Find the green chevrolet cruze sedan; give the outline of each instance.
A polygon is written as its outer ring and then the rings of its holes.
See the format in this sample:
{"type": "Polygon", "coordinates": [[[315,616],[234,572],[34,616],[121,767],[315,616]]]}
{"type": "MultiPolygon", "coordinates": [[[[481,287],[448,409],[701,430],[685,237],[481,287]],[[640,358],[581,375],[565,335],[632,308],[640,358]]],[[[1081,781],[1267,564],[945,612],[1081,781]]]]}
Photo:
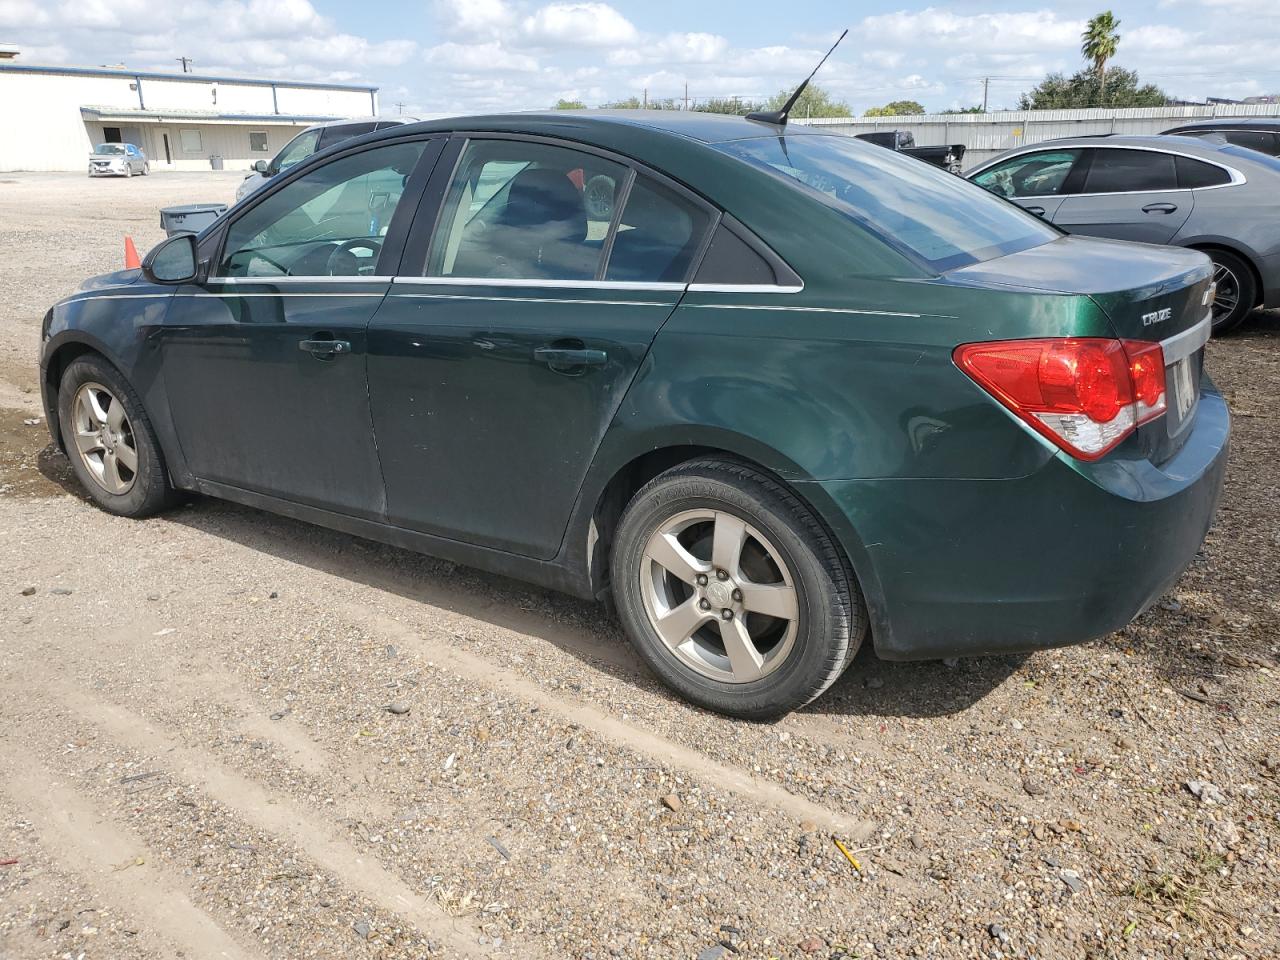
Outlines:
{"type": "Polygon", "coordinates": [[[1070,236],[958,177],[854,139],[748,119],[689,113],[592,112],[496,116],[404,125],[339,144],[290,169],[198,234],[167,239],[136,269],[92,279],[44,318],[41,379],[50,428],[89,493],[108,512],[152,515],[185,490],[216,496],[613,603],[634,647],[662,680],[694,703],[745,718],[772,717],[807,704],[835,682],[868,637],[881,658],[912,659],[1034,650],[1116,631],[1168,589],[1198,550],[1220,497],[1229,431],[1227,407],[1202,367],[1213,293],[1209,258],[1192,251],[1070,236]]]}

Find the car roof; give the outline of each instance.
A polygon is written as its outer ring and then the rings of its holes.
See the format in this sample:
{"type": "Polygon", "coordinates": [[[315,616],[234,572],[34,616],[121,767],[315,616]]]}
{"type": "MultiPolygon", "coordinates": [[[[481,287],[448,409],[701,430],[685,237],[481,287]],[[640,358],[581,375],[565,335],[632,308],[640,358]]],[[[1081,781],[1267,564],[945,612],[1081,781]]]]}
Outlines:
{"type": "Polygon", "coordinates": [[[1256,128],[1262,130],[1269,130],[1280,131],[1280,118],[1242,117],[1235,118],[1221,118],[1185,123],[1169,129],[1172,130],[1202,130],[1256,128]]]}
{"type": "MultiPolygon", "coordinates": [[[[534,134],[563,135],[568,128],[607,136],[609,130],[640,129],[662,135],[675,136],[705,143],[715,143],[774,135],[781,131],[778,126],[748,119],[743,116],[687,110],[619,110],[592,109],[588,110],[559,110],[453,117],[423,122],[420,128],[434,130],[516,131],[534,134]]],[[[821,135],[830,131],[801,124],[784,128],[787,136],[798,134],[821,135]]]]}

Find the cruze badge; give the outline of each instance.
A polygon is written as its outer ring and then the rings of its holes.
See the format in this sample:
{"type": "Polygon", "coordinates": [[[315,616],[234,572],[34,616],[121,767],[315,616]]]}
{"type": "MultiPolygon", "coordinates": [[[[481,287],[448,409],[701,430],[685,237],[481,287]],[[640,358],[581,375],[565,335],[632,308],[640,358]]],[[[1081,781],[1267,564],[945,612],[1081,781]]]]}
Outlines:
{"type": "Polygon", "coordinates": [[[1165,308],[1158,311],[1147,313],[1142,315],[1142,321],[1144,326],[1148,326],[1165,321],[1172,316],[1172,308],[1165,308]]]}

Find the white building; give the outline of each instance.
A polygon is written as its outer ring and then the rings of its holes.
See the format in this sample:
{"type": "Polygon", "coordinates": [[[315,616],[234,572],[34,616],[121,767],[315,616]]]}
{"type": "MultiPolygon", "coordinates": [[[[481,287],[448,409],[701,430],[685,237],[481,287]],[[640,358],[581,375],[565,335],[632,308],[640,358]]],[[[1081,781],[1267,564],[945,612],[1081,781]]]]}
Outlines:
{"type": "Polygon", "coordinates": [[[29,65],[17,57],[0,60],[0,170],[84,171],[93,145],[104,142],[129,142],[141,147],[155,170],[209,169],[220,161],[227,169],[249,169],[256,160],[269,158],[307,125],[338,118],[378,114],[377,87],[129,70],[124,68],[29,65]]]}

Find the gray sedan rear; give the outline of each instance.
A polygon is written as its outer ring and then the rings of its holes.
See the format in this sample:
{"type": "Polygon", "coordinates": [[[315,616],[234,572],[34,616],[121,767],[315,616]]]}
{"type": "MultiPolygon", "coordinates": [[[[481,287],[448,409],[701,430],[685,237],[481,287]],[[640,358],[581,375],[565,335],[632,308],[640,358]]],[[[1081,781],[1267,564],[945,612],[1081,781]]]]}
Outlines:
{"type": "Polygon", "coordinates": [[[992,192],[1005,197],[1071,233],[1201,249],[1215,261],[1218,299],[1214,309],[1214,330],[1220,332],[1238,324],[1255,306],[1280,306],[1280,160],[1239,146],[1176,136],[1084,137],[1048,141],[1007,151],[967,173],[967,177],[992,192]]]}

